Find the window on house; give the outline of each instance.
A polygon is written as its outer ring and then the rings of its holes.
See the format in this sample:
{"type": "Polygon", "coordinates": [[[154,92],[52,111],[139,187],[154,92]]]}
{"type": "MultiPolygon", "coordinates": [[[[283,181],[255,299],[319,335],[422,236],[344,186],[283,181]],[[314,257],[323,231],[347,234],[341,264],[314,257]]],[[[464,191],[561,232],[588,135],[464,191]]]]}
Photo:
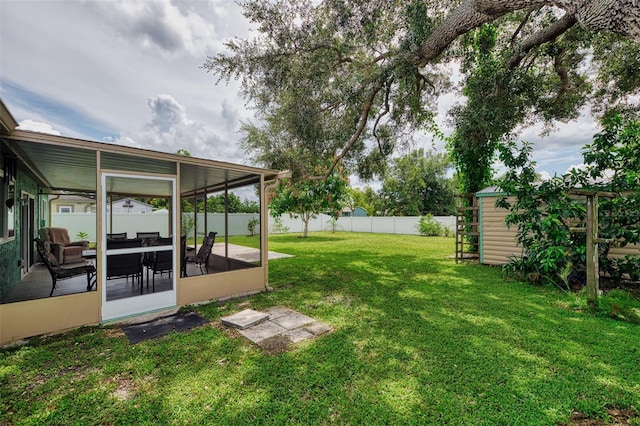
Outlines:
{"type": "Polygon", "coordinates": [[[58,212],[61,213],[72,213],[73,211],[73,207],[71,206],[59,206],[58,208],[58,212]]]}

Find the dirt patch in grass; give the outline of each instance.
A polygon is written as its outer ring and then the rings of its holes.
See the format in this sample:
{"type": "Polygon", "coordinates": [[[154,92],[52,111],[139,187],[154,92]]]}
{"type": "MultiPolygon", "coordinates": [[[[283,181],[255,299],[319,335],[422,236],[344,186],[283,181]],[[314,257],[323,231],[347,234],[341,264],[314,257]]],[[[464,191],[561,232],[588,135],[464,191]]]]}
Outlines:
{"type": "Polygon", "coordinates": [[[115,338],[126,337],[124,333],[121,328],[121,327],[112,326],[104,327],[105,335],[110,338],[115,338]]]}
{"type": "Polygon", "coordinates": [[[274,355],[285,352],[292,349],[292,345],[291,341],[287,338],[283,336],[278,335],[261,341],[257,343],[263,350],[269,354],[274,355]]]}
{"type": "Polygon", "coordinates": [[[607,411],[609,418],[607,421],[600,419],[595,419],[583,413],[576,411],[573,412],[569,422],[562,425],[563,426],[627,426],[632,425],[631,420],[636,420],[633,424],[637,424],[638,418],[634,411],[626,409],[611,409],[607,411]]]}
{"type": "Polygon", "coordinates": [[[115,385],[115,389],[110,393],[113,397],[119,400],[124,401],[131,399],[136,393],[138,386],[134,380],[130,377],[117,374],[115,376],[107,380],[107,384],[115,385]]]}

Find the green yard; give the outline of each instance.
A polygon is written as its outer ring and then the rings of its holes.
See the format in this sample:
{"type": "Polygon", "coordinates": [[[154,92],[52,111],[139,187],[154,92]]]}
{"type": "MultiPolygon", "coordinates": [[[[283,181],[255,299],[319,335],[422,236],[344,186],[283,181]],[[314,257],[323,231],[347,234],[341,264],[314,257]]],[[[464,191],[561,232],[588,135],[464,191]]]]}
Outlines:
{"type": "Polygon", "coordinates": [[[213,323],[186,333],[177,333],[131,346],[119,328],[90,327],[60,336],[32,340],[28,346],[0,351],[0,424],[306,424],[423,424],[551,425],[567,423],[575,411],[608,423],[607,412],[622,410],[630,424],[640,424],[640,326],[575,310],[575,299],[559,291],[502,280],[499,268],[453,263],[453,239],[341,233],[315,233],[305,240],[293,235],[270,236],[270,249],[297,256],[270,262],[270,284],[275,291],[223,304],[213,303],[196,309],[213,323]],[[219,324],[219,317],[250,307],[258,310],[284,304],[333,327],[333,333],[300,344],[288,352],[268,354],[219,324]]]}

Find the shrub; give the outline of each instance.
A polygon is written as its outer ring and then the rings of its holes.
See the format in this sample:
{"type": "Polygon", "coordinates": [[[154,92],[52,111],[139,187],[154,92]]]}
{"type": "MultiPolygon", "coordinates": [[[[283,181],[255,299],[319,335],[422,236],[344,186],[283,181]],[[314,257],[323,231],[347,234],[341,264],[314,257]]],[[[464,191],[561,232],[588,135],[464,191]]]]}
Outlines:
{"type": "Polygon", "coordinates": [[[247,224],[247,228],[250,233],[251,237],[255,235],[256,226],[258,226],[260,222],[258,218],[253,218],[249,220],[247,224]]]}
{"type": "Polygon", "coordinates": [[[290,228],[284,225],[280,217],[274,217],[274,222],[272,226],[272,233],[288,233],[290,228]]]}
{"type": "Polygon", "coordinates": [[[424,236],[440,236],[444,234],[443,225],[436,221],[430,213],[421,217],[417,226],[419,233],[424,236]]]}
{"type": "Polygon", "coordinates": [[[529,160],[533,145],[525,143],[521,147],[512,142],[501,148],[501,159],[509,169],[497,185],[507,194],[513,197],[516,201],[509,201],[506,196],[497,201],[496,206],[510,209],[505,222],[509,226],[517,226],[517,240],[527,257],[513,259],[505,271],[526,277],[531,281],[538,282],[548,280],[567,288],[573,288],[576,280],[580,281],[586,268],[586,247],[585,234],[573,232],[575,228],[585,227],[586,217],[586,207],[584,197],[570,197],[570,192],[574,187],[617,194],[614,198],[598,197],[598,237],[611,241],[599,244],[599,272],[617,284],[627,276],[635,282],[640,276],[637,271],[640,261],[637,256],[628,256],[623,259],[608,258],[609,250],[616,245],[640,243],[640,177],[637,172],[640,167],[640,121],[626,123],[619,116],[604,120],[605,130],[594,136],[594,142],[583,149],[584,168],[571,170],[565,174],[541,182],[535,171],[535,162],[529,160]]]}

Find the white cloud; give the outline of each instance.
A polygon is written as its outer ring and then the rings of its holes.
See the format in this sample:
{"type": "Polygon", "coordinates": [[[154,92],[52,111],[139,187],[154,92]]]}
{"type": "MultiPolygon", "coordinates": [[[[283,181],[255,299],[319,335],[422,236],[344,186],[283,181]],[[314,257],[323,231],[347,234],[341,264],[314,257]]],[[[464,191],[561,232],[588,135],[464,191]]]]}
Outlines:
{"type": "Polygon", "coordinates": [[[51,134],[60,136],[61,132],[53,128],[50,124],[29,119],[25,119],[27,120],[22,120],[19,124],[18,129],[22,130],[26,130],[43,133],[51,134]]]}
{"type": "Polygon", "coordinates": [[[170,95],[162,94],[148,99],[148,104],[151,120],[138,129],[123,135],[114,141],[118,144],[139,147],[173,153],[181,149],[185,149],[190,152],[192,156],[236,163],[243,162],[243,154],[239,147],[224,134],[220,134],[215,129],[204,123],[189,117],[186,108],[170,95]]]}
{"type": "Polygon", "coordinates": [[[134,41],[141,48],[147,50],[156,50],[167,56],[182,56],[186,54],[194,56],[203,56],[214,51],[219,51],[222,45],[221,40],[217,37],[215,25],[199,13],[203,12],[192,7],[190,2],[184,2],[180,4],[173,4],[170,0],[138,1],[117,0],[106,2],[92,2],[88,4],[95,8],[111,30],[124,40],[134,41]]]}

